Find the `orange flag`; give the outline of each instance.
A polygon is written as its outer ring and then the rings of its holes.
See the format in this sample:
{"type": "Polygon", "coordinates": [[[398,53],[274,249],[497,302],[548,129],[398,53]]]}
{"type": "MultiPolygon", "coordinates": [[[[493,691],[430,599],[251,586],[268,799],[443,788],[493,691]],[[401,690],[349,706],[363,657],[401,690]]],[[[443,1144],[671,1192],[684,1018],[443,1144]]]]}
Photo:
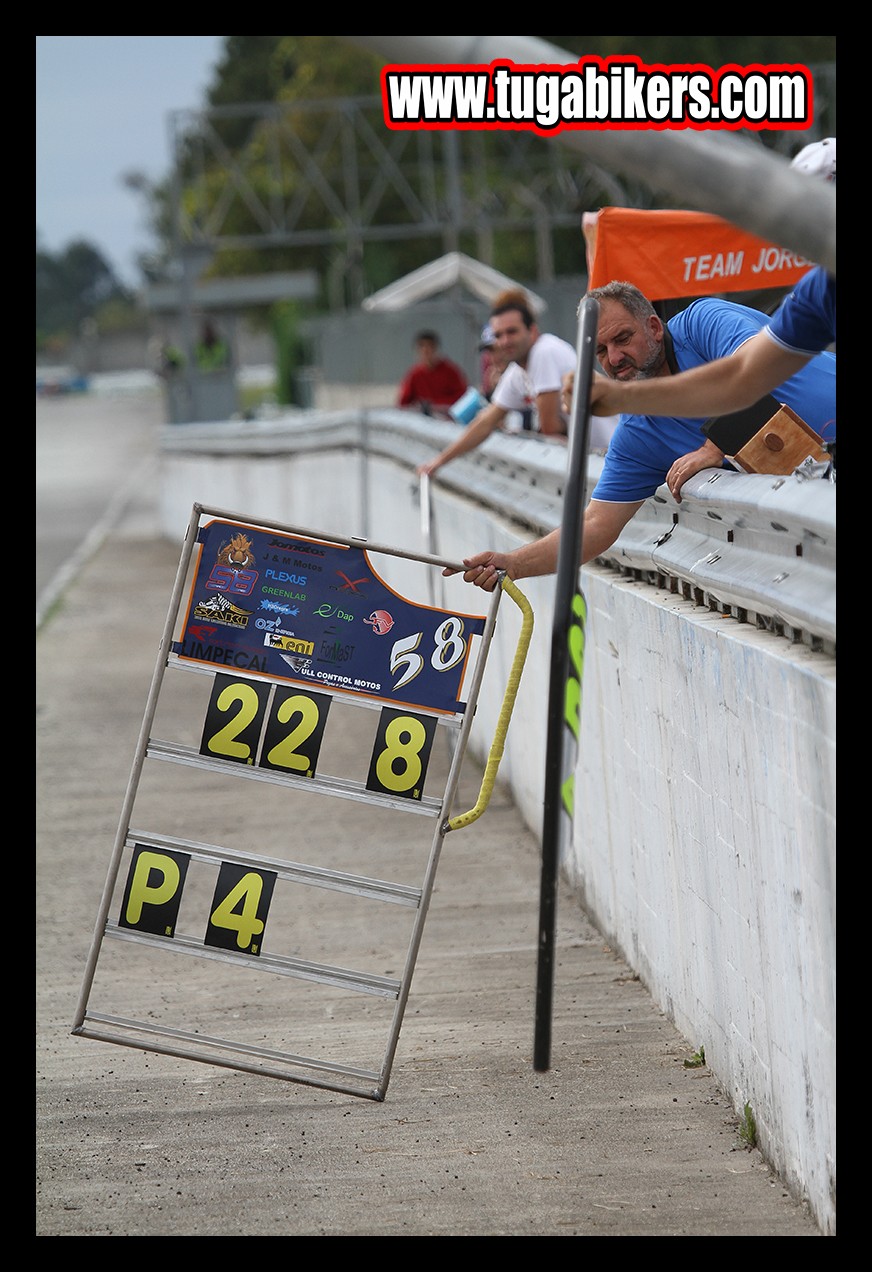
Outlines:
{"type": "Polygon", "coordinates": [[[791,251],[751,235],[715,215],[679,210],[646,210],[606,207],[597,212],[584,214],[582,226],[585,239],[590,289],[614,280],[630,281],[652,301],[793,286],[815,264],[791,251]]]}

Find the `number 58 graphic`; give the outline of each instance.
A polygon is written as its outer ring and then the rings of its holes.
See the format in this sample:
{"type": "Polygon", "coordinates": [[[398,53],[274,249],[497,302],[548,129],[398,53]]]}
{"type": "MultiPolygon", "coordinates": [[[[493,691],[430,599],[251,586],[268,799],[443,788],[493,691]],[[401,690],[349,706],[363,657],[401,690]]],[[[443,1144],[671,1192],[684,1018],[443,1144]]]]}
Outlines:
{"type": "MultiPolygon", "coordinates": [[[[453,616],[444,621],[434,632],[435,647],[430,658],[430,664],[438,672],[448,671],[460,662],[466,651],[466,641],[462,638],[464,627],[462,620],[453,616]]],[[[424,666],[424,657],[417,651],[424,632],[418,632],[396,641],[391,649],[390,670],[395,673],[406,667],[393,687],[394,691],[408,684],[420,673],[424,666]]]]}

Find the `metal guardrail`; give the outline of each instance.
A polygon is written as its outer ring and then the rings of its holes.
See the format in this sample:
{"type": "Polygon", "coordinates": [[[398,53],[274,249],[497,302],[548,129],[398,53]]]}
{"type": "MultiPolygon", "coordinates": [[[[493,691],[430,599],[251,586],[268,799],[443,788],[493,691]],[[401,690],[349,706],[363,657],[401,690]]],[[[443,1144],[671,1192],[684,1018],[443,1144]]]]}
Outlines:
{"type": "MultiPolygon", "coordinates": [[[[836,483],[818,478],[749,475],[724,469],[703,471],[685,484],[679,505],[664,486],[644,504],[600,562],[638,580],[674,591],[702,605],[834,656],[836,640],[836,483]]],[[[163,430],[160,443],[164,455],[247,455],[260,458],[348,450],[386,458],[413,470],[457,437],[457,425],[386,407],[382,410],[294,411],[275,419],[172,425],[163,430]]],[[[440,486],[489,508],[535,538],[560,525],[567,456],[566,447],[532,436],[495,434],[476,449],[440,469],[430,486],[435,497],[440,486]]],[[[590,455],[586,491],[588,498],[602,468],[602,455],[590,455]]],[[[410,481],[410,498],[417,498],[417,483],[410,481]]]]}
{"type": "Polygon", "coordinates": [[[604,559],[623,571],[669,587],[700,603],[827,653],[836,654],[835,483],[826,480],[741,474],[723,470],[706,470],[686,483],[679,506],[664,488],[644,504],[604,559]]]}

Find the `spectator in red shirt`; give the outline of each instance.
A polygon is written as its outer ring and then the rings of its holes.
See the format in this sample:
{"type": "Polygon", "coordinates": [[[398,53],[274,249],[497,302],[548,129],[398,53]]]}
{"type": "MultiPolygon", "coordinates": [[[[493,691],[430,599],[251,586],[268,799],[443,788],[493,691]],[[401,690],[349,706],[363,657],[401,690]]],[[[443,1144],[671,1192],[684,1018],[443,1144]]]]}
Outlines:
{"type": "Polygon", "coordinates": [[[397,406],[416,409],[424,414],[448,417],[448,408],[458,401],[467,389],[467,380],[462,370],[450,360],[442,356],[439,337],[434,331],[419,331],[413,342],[419,359],[404,376],[398,393],[397,406]]]}

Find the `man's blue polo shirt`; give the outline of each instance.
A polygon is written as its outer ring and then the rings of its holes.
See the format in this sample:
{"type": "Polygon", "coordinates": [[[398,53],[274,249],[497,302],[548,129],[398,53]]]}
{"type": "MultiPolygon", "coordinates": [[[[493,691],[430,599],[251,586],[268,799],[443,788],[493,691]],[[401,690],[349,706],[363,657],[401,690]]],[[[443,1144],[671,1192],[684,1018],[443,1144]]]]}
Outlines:
{"type": "MultiPolygon", "coordinates": [[[[592,498],[607,502],[636,502],[650,497],[665,481],[668,470],[676,459],[701,447],[707,439],[703,431],[706,418],[622,415],[612,436],[592,498]]],[[[679,372],[727,356],[768,323],[767,315],[752,308],[707,296],[696,300],[666,323],[679,372]]],[[[775,398],[795,410],[799,416],[829,442],[835,439],[836,359],[833,353],[823,352],[772,392],[775,398]]]]}
{"type": "Polygon", "coordinates": [[[793,352],[813,354],[820,352],[836,341],[836,279],[819,266],[807,273],[783,302],[766,326],[767,333],[776,343],[793,352]]]}

